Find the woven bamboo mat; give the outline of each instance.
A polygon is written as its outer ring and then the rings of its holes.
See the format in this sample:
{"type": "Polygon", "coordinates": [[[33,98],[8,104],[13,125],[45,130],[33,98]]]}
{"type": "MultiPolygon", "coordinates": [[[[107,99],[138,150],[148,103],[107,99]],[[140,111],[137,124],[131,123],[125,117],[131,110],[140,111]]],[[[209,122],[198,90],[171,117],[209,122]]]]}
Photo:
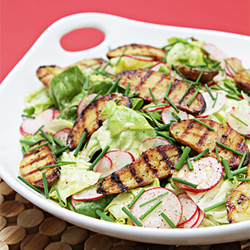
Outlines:
{"type": "Polygon", "coordinates": [[[0,250],[19,250],[17,249],[26,250],[111,250],[242,250],[240,249],[250,250],[250,246],[249,241],[238,242],[223,244],[200,246],[175,246],[148,244],[123,240],[106,236],[80,228],[61,220],[44,211],[43,211],[25,199],[13,190],[0,178],[0,250]]]}

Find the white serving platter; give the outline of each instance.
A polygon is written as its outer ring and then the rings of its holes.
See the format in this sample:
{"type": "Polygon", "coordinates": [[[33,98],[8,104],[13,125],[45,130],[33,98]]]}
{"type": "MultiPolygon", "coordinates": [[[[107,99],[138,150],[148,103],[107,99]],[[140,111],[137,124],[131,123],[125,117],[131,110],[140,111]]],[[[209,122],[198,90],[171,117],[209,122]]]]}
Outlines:
{"type": "Polygon", "coordinates": [[[38,39],[32,47],[5,79],[0,86],[0,175],[6,182],[10,186],[19,193],[34,204],[48,212],[62,219],[84,228],[114,237],[136,241],[161,244],[200,245],[229,242],[250,239],[250,221],[234,224],[216,227],[192,229],[155,229],[134,227],[116,224],[99,220],[78,214],[63,208],[51,201],[45,199],[44,195],[37,193],[16,178],[19,174],[19,165],[22,158],[22,155],[19,143],[20,135],[19,128],[22,121],[21,115],[24,107],[23,104],[24,94],[28,91],[36,89],[40,84],[35,73],[37,68],[42,65],[50,65],[54,64],[63,67],[86,58],[105,57],[109,47],[114,48],[123,45],[133,43],[139,43],[161,47],[166,44],[168,38],[175,36],[185,38],[192,36],[199,40],[204,40],[209,43],[213,43],[223,50],[230,57],[236,57],[242,60],[244,67],[250,68],[250,37],[241,35],[221,32],[159,25],[135,21],[111,15],[96,13],[81,13],[62,18],[51,25],[38,39]],[[76,52],[70,52],[63,50],[60,44],[60,38],[67,33],[73,30],[84,27],[94,27],[103,31],[105,35],[104,41],[97,46],[88,50],[76,52]]]}

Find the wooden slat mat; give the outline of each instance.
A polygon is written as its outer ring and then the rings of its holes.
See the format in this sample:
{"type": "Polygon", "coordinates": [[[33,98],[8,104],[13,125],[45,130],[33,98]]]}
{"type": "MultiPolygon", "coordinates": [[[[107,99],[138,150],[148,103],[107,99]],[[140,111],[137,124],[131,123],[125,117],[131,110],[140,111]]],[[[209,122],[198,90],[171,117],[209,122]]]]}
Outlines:
{"type": "Polygon", "coordinates": [[[223,244],[200,246],[181,246],[148,244],[144,243],[128,241],[110,237],[86,230],[73,225],[59,219],[33,205],[13,190],[0,178],[0,250],[19,250],[17,249],[26,250],[111,250],[242,250],[240,249],[250,250],[250,246],[249,241],[238,242],[223,244]]]}

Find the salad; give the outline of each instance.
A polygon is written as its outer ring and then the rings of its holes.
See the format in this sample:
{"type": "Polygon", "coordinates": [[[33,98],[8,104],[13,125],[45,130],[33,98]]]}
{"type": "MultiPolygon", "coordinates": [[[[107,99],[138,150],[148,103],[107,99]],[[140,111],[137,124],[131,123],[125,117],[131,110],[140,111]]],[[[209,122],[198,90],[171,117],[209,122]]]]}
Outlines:
{"type": "Polygon", "coordinates": [[[249,162],[250,136],[250,71],[244,68],[240,60],[236,58],[230,58],[214,45],[191,38],[186,39],[173,37],[161,48],[145,45],[132,44],[122,46],[107,52],[107,60],[101,58],[87,59],[65,68],[57,66],[42,66],[37,69],[37,76],[42,83],[40,88],[26,94],[24,102],[23,122],[20,127],[21,137],[20,142],[23,154],[18,178],[37,191],[44,192],[47,199],[51,199],[61,206],[81,214],[116,223],[143,227],[166,228],[191,228],[216,226],[250,220],[250,173],[249,162]]]}

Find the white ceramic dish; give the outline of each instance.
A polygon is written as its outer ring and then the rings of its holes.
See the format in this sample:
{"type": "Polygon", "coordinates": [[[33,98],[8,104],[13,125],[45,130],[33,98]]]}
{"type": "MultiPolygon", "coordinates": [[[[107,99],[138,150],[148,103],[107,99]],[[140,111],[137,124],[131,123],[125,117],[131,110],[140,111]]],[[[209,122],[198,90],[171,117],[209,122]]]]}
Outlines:
{"type": "Polygon", "coordinates": [[[19,142],[20,135],[19,131],[19,127],[22,121],[21,116],[23,108],[24,93],[37,88],[39,81],[36,77],[35,73],[37,68],[42,65],[49,65],[54,64],[64,67],[81,60],[85,58],[104,57],[108,50],[108,46],[115,48],[122,45],[132,43],[141,43],[160,47],[166,44],[168,38],[173,36],[186,38],[192,36],[198,39],[213,43],[224,50],[226,54],[231,57],[237,57],[242,60],[245,67],[250,67],[250,37],[227,33],[212,31],[158,25],[140,22],[109,15],[96,13],[82,13],[63,18],[51,25],[40,37],[28,52],[9,74],[2,83],[0,89],[0,175],[11,187],[34,204],[60,218],[68,221],[76,225],[104,234],[116,237],[137,241],[162,244],[176,244],[180,245],[197,244],[207,244],[229,242],[248,239],[250,238],[250,221],[229,225],[211,228],[170,230],[143,228],[113,224],[81,215],[62,208],[31,189],[17,179],[19,172],[19,165],[22,158],[19,142]],[[105,40],[99,45],[86,51],[74,52],[68,52],[62,49],[59,42],[61,37],[65,34],[71,31],[83,27],[94,27],[102,30],[105,34],[105,40]]]}

